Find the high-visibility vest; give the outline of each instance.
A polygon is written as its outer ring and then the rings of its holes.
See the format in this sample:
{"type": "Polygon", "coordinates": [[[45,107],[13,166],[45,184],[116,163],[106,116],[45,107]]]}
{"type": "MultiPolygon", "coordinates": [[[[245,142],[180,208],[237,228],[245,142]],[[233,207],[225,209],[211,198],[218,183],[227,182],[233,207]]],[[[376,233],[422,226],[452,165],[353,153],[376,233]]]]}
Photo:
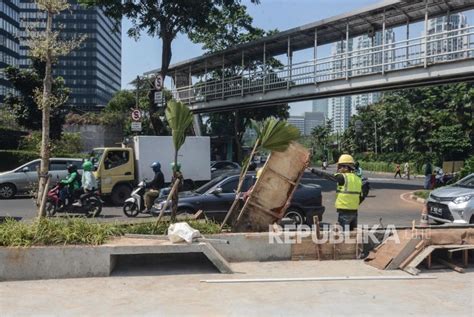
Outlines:
{"type": "Polygon", "coordinates": [[[360,202],[360,196],[362,189],[362,181],[360,177],[353,173],[340,173],[344,178],[344,185],[340,186],[340,185],[337,186],[335,207],[338,209],[357,210],[359,206],[360,202]]]}

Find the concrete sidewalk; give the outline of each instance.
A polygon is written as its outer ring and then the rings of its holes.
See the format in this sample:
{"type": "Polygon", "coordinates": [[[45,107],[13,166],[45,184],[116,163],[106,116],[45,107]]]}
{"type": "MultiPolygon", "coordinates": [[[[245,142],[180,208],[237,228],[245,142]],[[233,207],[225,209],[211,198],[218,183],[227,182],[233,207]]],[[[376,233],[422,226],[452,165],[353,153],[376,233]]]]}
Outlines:
{"type": "Polygon", "coordinates": [[[356,316],[397,316],[404,315],[427,316],[473,316],[474,272],[471,268],[466,274],[455,273],[449,270],[440,270],[421,273],[437,276],[432,280],[349,281],[228,284],[201,284],[202,279],[340,276],[407,276],[403,271],[380,271],[359,261],[354,261],[248,262],[232,264],[234,275],[218,274],[204,267],[199,270],[183,270],[172,275],[164,271],[151,270],[147,268],[118,272],[116,277],[14,282],[0,282],[0,304],[2,316],[23,315],[88,316],[255,316],[313,316],[317,315],[356,316]]]}

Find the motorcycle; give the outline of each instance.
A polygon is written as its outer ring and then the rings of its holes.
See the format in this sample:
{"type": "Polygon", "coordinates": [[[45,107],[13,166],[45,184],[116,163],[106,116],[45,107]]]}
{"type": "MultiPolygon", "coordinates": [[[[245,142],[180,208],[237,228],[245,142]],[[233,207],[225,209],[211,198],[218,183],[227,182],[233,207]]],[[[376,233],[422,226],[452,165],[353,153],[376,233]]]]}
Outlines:
{"type": "Polygon", "coordinates": [[[60,192],[64,185],[57,183],[54,187],[49,190],[47,194],[46,208],[46,212],[48,216],[53,216],[57,213],[79,213],[86,214],[87,217],[96,217],[101,214],[102,208],[102,201],[98,192],[98,191],[84,193],[78,199],[74,199],[74,197],[67,197],[66,201],[62,201],[60,197],[60,192]],[[75,204],[80,201],[82,204],[75,204]]]}
{"type": "Polygon", "coordinates": [[[141,181],[137,186],[132,192],[130,198],[126,199],[124,204],[123,209],[124,214],[128,217],[136,217],[140,213],[144,213],[144,214],[148,213],[145,208],[144,196],[146,189],[146,185],[145,181],[141,181]]]}
{"type": "Polygon", "coordinates": [[[370,188],[370,184],[368,178],[364,176],[362,178],[362,193],[364,198],[366,198],[368,196],[370,188]]]}

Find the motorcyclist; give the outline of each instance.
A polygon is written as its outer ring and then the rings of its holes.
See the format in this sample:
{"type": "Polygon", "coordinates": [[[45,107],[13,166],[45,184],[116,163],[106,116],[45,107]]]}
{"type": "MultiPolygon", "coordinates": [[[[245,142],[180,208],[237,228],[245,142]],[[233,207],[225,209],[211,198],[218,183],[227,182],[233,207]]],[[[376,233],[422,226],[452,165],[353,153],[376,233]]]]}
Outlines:
{"type": "MultiPolygon", "coordinates": [[[[96,179],[92,171],[93,171],[93,163],[87,160],[83,163],[82,167],[83,171],[82,180],[82,192],[86,195],[94,192],[98,187],[96,179]]],[[[86,197],[81,196],[80,203],[82,205],[84,205],[84,198],[86,197]]]]}
{"type": "Polygon", "coordinates": [[[148,189],[144,196],[146,211],[150,212],[155,199],[159,196],[160,191],[164,186],[164,176],[161,170],[161,165],[157,160],[150,165],[154,173],[154,177],[152,181],[145,183],[145,187],[148,189]]]}
{"type": "MultiPolygon", "coordinates": [[[[65,179],[60,181],[60,182],[63,186],[60,192],[60,200],[65,203],[67,198],[74,198],[75,197],[75,193],[80,190],[81,186],[81,183],[79,173],[77,172],[77,168],[75,165],[71,164],[67,167],[68,173],[68,177],[65,179]]],[[[69,201],[68,202],[68,203],[72,202],[73,199],[69,201]]]]}
{"type": "Polygon", "coordinates": [[[361,178],[363,177],[363,172],[358,161],[356,161],[354,165],[354,173],[361,178]]]}

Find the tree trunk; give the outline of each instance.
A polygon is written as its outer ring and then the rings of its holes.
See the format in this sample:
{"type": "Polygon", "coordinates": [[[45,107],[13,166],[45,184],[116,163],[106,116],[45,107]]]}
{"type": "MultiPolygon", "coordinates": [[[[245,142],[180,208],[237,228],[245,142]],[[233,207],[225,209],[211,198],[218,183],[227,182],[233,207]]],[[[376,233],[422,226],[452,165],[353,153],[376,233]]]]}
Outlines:
{"type": "MultiPolygon", "coordinates": [[[[172,35],[166,33],[162,35],[162,62],[160,75],[162,84],[164,85],[164,81],[167,75],[172,55],[171,45],[173,37],[172,35]]],[[[150,103],[150,120],[154,131],[156,135],[162,135],[166,133],[165,125],[159,116],[163,114],[163,109],[158,107],[154,102],[154,90],[152,90],[149,95],[150,103]]]]}
{"type": "MultiPolygon", "coordinates": [[[[171,218],[171,220],[173,223],[176,219],[177,212],[178,208],[178,200],[179,184],[177,188],[174,192],[172,196],[171,218]]],[[[179,175],[177,171],[178,157],[178,152],[176,149],[174,159],[173,178],[174,181],[172,183],[176,182],[179,178],[179,175]]]]}
{"type": "Polygon", "coordinates": [[[237,110],[234,115],[234,136],[236,148],[236,154],[237,162],[242,163],[243,157],[241,140],[240,127],[239,115],[239,111],[237,110]]]}
{"type": "MultiPolygon", "coordinates": [[[[47,177],[49,170],[50,148],[50,111],[51,113],[49,100],[52,90],[52,64],[51,51],[48,51],[46,59],[45,72],[45,76],[43,82],[43,91],[41,103],[42,109],[42,130],[41,153],[41,159],[37,205],[38,209],[38,217],[40,218],[45,216],[45,204],[40,201],[43,196],[44,191],[49,189],[46,187],[47,181],[47,177]]],[[[48,12],[47,16],[46,33],[49,38],[52,34],[52,12],[48,12]]]]}

